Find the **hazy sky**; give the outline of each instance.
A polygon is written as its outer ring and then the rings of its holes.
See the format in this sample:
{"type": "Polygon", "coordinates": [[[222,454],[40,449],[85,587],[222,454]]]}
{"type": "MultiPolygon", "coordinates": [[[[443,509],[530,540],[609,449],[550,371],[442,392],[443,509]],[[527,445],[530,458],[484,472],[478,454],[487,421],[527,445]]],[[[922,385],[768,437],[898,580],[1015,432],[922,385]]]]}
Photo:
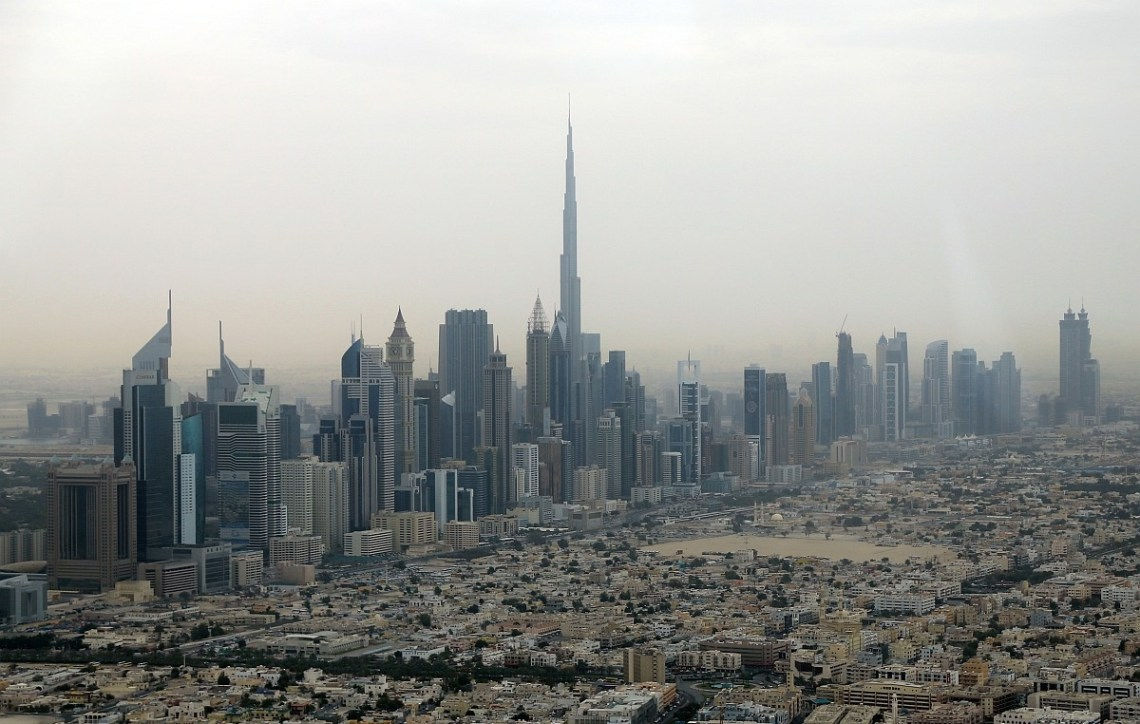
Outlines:
{"type": "Polygon", "coordinates": [[[118,370],[162,322],[167,288],[175,289],[175,377],[192,389],[216,357],[216,321],[226,321],[228,352],[271,369],[325,366],[332,377],[354,321],[363,313],[366,341],[382,343],[401,304],[417,346],[417,374],[436,364],[437,326],[448,307],[486,307],[515,369],[521,368],[525,323],[537,289],[551,312],[557,305],[567,92],[572,94],[578,178],[583,323],[644,370],[667,369],[690,348],[712,369],[754,361],[796,369],[834,356],[834,333],[846,313],[857,351],[870,351],[881,330],[908,330],[914,360],[932,338],[975,347],[986,360],[1012,348],[1030,377],[1056,375],[1057,320],[1069,297],[1086,300],[1106,380],[1140,360],[1136,331],[1140,170],[1140,4],[1134,1],[798,2],[495,3],[0,3],[0,364],[5,372],[47,366],[118,370]]]}

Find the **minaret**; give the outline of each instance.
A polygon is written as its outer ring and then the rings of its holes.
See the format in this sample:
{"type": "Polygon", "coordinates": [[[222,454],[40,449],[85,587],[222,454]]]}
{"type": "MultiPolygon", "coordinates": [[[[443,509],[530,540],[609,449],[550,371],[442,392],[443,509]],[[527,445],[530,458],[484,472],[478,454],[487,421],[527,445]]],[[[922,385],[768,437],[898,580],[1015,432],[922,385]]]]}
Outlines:
{"type": "Polygon", "coordinates": [[[414,411],[414,343],[407,331],[401,307],[398,311],[393,330],[387,341],[385,353],[386,360],[396,380],[395,438],[396,442],[396,483],[400,483],[400,476],[404,473],[416,472],[416,431],[414,411]]]}
{"type": "Polygon", "coordinates": [[[560,271],[561,293],[560,299],[561,311],[567,322],[567,343],[570,350],[571,365],[570,369],[572,382],[580,381],[581,375],[579,361],[583,356],[581,340],[580,297],[580,283],[577,266],[577,219],[576,186],[574,171],[574,158],[572,142],[572,128],[568,112],[567,147],[565,165],[565,182],[563,224],[563,251],[560,258],[560,271]]]}

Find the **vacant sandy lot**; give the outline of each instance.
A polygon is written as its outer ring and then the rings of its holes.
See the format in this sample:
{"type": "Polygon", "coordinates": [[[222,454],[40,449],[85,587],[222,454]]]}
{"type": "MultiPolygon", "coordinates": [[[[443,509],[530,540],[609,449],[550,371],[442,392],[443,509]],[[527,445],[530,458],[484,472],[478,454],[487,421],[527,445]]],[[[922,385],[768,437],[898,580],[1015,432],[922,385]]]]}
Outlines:
{"type": "Polygon", "coordinates": [[[826,558],[833,560],[848,559],[859,562],[879,560],[885,556],[893,562],[904,562],[908,557],[923,560],[935,558],[950,559],[956,557],[949,549],[933,546],[881,546],[849,538],[833,537],[830,541],[821,536],[808,538],[798,537],[773,537],[742,534],[735,534],[715,537],[671,541],[641,548],[645,551],[657,553],[664,556],[674,556],[679,550],[682,556],[696,556],[705,553],[726,553],[740,550],[755,549],[759,557],[778,556],[796,557],[801,556],[826,558]]]}

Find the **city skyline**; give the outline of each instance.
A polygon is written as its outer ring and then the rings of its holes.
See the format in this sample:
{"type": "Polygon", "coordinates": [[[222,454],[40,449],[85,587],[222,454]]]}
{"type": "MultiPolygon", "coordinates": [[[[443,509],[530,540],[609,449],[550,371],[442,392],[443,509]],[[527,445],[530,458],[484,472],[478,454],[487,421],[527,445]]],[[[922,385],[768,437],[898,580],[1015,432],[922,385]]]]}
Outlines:
{"type": "MultiPolygon", "coordinates": [[[[778,369],[831,358],[831,332],[846,314],[856,350],[868,351],[879,334],[897,326],[918,342],[945,338],[989,358],[1015,349],[1028,379],[1051,377],[1055,344],[1049,333],[1057,310],[1081,300],[1097,314],[1098,355],[1108,378],[1126,375],[1140,355],[1129,331],[1136,292],[1126,273],[1140,262],[1131,234],[1129,147],[1112,143],[1119,119],[1133,114],[1134,97],[1117,91],[1136,48],[1119,35],[1137,9],[1117,4],[1097,12],[1065,4],[1002,11],[952,3],[924,18],[867,9],[828,19],[721,11],[690,17],[683,6],[666,6],[653,24],[635,10],[611,19],[583,10],[565,17],[567,39],[619,20],[643,29],[629,59],[617,64],[595,43],[578,48],[581,64],[553,67],[545,76],[493,77],[533,51],[517,42],[425,93],[388,110],[361,102],[397,81],[366,81],[368,71],[402,62],[413,79],[430,72],[422,51],[398,57],[364,47],[355,59],[336,41],[358,39],[352,16],[317,19],[306,52],[284,54],[279,35],[291,27],[276,17],[259,31],[224,13],[201,79],[175,98],[153,79],[186,71],[207,31],[194,20],[162,50],[147,46],[114,18],[6,9],[16,63],[0,79],[11,103],[0,148],[31,175],[1,179],[13,189],[0,206],[6,224],[0,322],[0,365],[13,372],[63,365],[74,356],[54,354],[60,335],[84,351],[84,367],[116,371],[122,364],[113,339],[143,337],[153,322],[119,312],[144,308],[174,287],[182,344],[173,378],[207,365],[218,319],[224,320],[234,356],[281,368],[324,368],[326,348],[340,347],[362,313],[368,339],[381,343],[396,309],[402,306],[423,360],[435,358],[432,331],[447,308],[486,308],[510,359],[523,359],[525,323],[535,289],[555,300],[560,207],[565,203],[561,132],[567,89],[574,94],[578,263],[585,331],[602,333],[602,347],[625,349],[632,367],[655,374],[690,348],[714,367],[736,368],[753,361],[778,369]],[[265,110],[310,90],[323,106],[293,105],[294,118],[264,134],[265,110]],[[718,67],[770,103],[716,84],[695,92],[685,80],[718,67]],[[68,84],[87,82],[130,103],[152,93],[130,118],[100,95],[77,99],[68,84]],[[99,111],[124,122],[97,149],[79,141],[99,111]],[[257,87],[249,113],[219,121],[215,82],[224,101],[257,87]],[[347,254],[375,266],[375,285],[353,286],[338,260],[347,254]],[[421,252],[442,252],[447,284],[422,284],[421,252]],[[757,63],[750,39],[766,33],[787,74],[757,63]],[[806,269],[830,294],[803,295],[773,314],[770,300],[792,298],[806,269]],[[1028,40],[1020,23],[1064,38],[1064,59],[1028,40]],[[237,288],[215,272],[255,264],[261,272],[237,288]],[[1036,70],[1054,79],[1048,88],[1019,89],[1016,74],[1036,70]],[[123,72],[142,55],[156,71],[133,84],[123,72]],[[107,29],[116,51],[77,32],[88,24],[107,29]],[[892,48],[915,67],[884,71],[882,54],[892,48]],[[862,47],[842,41],[844,32],[880,29],[862,47]],[[940,92],[948,101],[979,95],[943,120],[940,92]],[[237,147],[224,174],[203,160],[237,147]],[[253,65],[237,66],[228,51],[259,49],[253,65]],[[109,53],[103,66],[79,67],[92,49],[109,53]],[[633,298],[654,314],[613,314],[633,298]],[[806,72],[806,87],[790,86],[791,71],[806,72]],[[344,132],[336,143],[314,129],[327,127],[344,132]],[[382,137],[360,135],[361,126],[386,129],[382,137]],[[57,154],[62,143],[78,144],[66,160],[57,154]],[[461,149],[442,162],[433,148],[461,149]],[[117,184],[122,193],[107,199],[99,191],[117,184]],[[702,32],[675,35],[685,21],[702,32]],[[62,287],[52,279],[76,268],[62,287]],[[302,257],[309,277],[293,273],[302,257]]],[[[492,16],[487,40],[433,60],[449,71],[471,60],[489,39],[519,41],[518,29],[492,16]]],[[[419,10],[404,9],[413,37],[429,27],[419,10]]],[[[467,30],[461,13],[438,27],[443,38],[467,30]]],[[[158,13],[131,19],[144,29],[170,19],[158,13]]]]}

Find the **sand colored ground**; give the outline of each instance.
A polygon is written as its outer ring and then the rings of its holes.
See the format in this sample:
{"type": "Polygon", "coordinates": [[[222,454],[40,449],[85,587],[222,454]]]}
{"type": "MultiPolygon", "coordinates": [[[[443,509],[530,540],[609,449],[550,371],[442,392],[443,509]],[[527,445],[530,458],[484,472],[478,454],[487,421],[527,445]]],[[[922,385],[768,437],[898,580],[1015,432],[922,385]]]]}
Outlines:
{"type": "Polygon", "coordinates": [[[679,550],[682,556],[696,556],[705,553],[726,553],[740,550],[755,549],[759,557],[777,556],[784,557],[808,556],[839,560],[846,558],[856,562],[876,561],[886,557],[892,562],[900,563],[909,558],[924,560],[936,558],[945,560],[955,558],[953,552],[937,546],[914,546],[910,545],[882,546],[844,537],[834,537],[830,540],[820,536],[809,537],[775,537],[744,534],[733,534],[722,536],[671,541],[644,547],[642,551],[655,552],[664,556],[675,556],[679,550]]]}

